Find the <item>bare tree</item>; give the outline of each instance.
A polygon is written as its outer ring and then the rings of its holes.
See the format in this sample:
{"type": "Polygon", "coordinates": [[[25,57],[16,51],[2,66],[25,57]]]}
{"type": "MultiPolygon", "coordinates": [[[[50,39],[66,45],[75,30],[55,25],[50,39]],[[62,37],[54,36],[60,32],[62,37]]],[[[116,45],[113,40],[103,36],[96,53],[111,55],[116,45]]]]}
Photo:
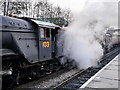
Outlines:
{"type": "Polygon", "coordinates": [[[9,1],[5,2],[7,1],[0,2],[0,13],[3,15],[12,15],[23,16],[27,17],[40,18],[44,20],[42,21],[46,20],[50,20],[48,21],[58,24],[62,23],[61,24],[61,25],[65,23],[66,22],[71,22],[71,17],[72,15],[70,10],[68,9],[63,9],[59,6],[53,6],[53,4],[49,3],[48,0],[40,0],[40,1],[33,4],[32,1],[33,0],[25,0],[24,2],[20,2],[20,0],[16,0],[15,2],[7,2],[9,1]]]}

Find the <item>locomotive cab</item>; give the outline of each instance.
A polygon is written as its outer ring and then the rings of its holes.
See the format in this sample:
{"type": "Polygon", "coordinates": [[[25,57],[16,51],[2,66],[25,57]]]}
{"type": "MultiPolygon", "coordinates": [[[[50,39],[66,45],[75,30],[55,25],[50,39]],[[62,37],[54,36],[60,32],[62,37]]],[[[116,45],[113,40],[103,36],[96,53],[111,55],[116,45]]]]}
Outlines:
{"type": "Polygon", "coordinates": [[[54,24],[50,23],[43,22],[35,20],[31,20],[34,21],[38,26],[38,32],[37,30],[38,38],[38,47],[39,47],[38,51],[38,55],[39,61],[41,61],[50,60],[54,58],[62,56],[59,54],[58,56],[58,52],[57,54],[58,50],[56,42],[57,44],[57,38],[58,32],[60,29],[60,27],[54,24]]]}

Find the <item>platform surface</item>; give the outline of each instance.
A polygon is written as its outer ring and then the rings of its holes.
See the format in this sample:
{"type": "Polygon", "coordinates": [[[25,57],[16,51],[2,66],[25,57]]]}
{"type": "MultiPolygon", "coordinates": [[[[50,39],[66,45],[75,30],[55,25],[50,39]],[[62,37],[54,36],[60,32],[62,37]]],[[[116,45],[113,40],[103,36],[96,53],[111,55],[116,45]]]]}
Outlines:
{"type": "Polygon", "coordinates": [[[118,73],[120,70],[119,71],[120,67],[120,63],[118,63],[120,55],[120,54],[118,55],[104,67],[92,77],[84,84],[79,88],[118,88],[118,84],[120,84],[120,78],[117,77],[120,77],[118,73]]]}

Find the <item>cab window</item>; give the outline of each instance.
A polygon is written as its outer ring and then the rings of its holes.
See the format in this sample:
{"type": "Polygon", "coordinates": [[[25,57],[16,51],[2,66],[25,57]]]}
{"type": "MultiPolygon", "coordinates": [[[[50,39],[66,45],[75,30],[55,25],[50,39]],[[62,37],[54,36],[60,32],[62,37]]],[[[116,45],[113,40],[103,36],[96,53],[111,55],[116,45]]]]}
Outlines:
{"type": "Polygon", "coordinates": [[[45,31],[44,28],[40,28],[40,38],[45,38],[45,34],[44,36],[45,31]]]}
{"type": "Polygon", "coordinates": [[[49,28],[46,28],[45,31],[45,37],[48,38],[50,37],[50,33],[49,28]]]}
{"type": "Polygon", "coordinates": [[[40,38],[45,39],[50,37],[50,33],[49,28],[40,28],[40,38]]]}

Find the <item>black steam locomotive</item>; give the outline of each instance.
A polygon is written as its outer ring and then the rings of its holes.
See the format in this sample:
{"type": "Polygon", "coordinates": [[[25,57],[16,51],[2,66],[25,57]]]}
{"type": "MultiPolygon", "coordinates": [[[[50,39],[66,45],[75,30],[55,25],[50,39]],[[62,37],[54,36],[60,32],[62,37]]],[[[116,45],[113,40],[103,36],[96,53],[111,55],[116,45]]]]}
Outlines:
{"type": "Polygon", "coordinates": [[[0,33],[2,33],[2,38],[0,39],[0,43],[2,43],[2,47],[0,49],[0,55],[2,58],[2,71],[0,71],[0,74],[3,76],[3,83],[5,79],[4,78],[6,78],[11,77],[8,79],[14,79],[14,80],[18,85],[20,79],[26,77],[31,77],[35,76],[39,77],[43,76],[48,73],[59,70],[61,66],[67,66],[68,60],[64,59],[62,53],[63,49],[57,45],[57,41],[59,38],[59,36],[58,32],[62,32],[62,28],[54,24],[50,23],[43,22],[31,19],[25,18],[17,18],[2,16],[0,16],[0,20],[2,20],[0,23],[0,33]]]}

